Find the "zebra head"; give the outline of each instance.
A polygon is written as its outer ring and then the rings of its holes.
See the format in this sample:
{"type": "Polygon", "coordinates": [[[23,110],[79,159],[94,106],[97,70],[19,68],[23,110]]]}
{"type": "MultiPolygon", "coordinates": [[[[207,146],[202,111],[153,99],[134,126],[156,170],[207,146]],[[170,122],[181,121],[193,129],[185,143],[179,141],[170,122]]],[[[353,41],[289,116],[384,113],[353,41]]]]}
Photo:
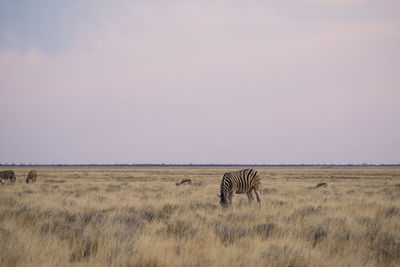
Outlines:
{"type": "Polygon", "coordinates": [[[220,199],[220,204],[222,209],[224,210],[228,208],[229,206],[229,202],[227,196],[223,193],[222,193],[218,195],[220,199]]]}

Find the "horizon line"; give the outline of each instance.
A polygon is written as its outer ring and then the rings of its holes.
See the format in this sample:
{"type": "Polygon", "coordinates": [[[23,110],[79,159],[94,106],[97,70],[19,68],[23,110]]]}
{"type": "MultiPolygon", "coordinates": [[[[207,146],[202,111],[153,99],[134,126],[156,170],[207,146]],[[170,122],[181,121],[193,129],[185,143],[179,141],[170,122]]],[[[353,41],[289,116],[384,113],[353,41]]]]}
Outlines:
{"type": "Polygon", "coordinates": [[[331,164],[327,163],[317,164],[277,164],[242,164],[220,163],[199,164],[189,163],[143,163],[139,164],[133,163],[132,164],[126,163],[97,164],[96,163],[86,164],[63,164],[59,163],[47,164],[27,164],[23,163],[17,164],[14,163],[10,164],[4,164],[0,163],[0,167],[22,167],[27,166],[48,167],[75,167],[73,166],[82,167],[99,167],[103,166],[112,167],[213,167],[246,166],[269,167],[343,167],[375,167],[373,166],[380,167],[400,167],[400,163],[391,164],[385,163],[378,164],[362,163],[351,163],[331,164]]]}

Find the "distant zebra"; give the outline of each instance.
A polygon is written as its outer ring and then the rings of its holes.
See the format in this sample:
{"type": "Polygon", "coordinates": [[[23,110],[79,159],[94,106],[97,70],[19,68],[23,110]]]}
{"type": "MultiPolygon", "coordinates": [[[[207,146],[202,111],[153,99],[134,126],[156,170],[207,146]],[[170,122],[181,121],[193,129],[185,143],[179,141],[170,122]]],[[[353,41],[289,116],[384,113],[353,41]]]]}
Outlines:
{"type": "Polygon", "coordinates": [[[4,180],[11,180],[9,181],[14,182],[16,181],[16,177],[14,171],[10,170],[6,170],[4,171],[0,171],[0,178],[2,186],[4,184],[4,180]]]}
{"type": "Polygon", "coordinates": [[[242,170],[228,173],[225,173],[222,179],[220,189],[220,206],[224,209],[232,205],[232,198],[236,192],[238,194],[246,193],[251,204],[253,200],[252,190],[255,192],[259,206],[260,208],[261,200],[260,194],[261,192],[261,178],[257,171],[250,169],[246,169],[242,170]]]}
{"type": "Polygon", "coordinates": [[[30,170],[26,179],[26,183],[30,183],[30,182],[34,183],[35,182],[37,177],[37,173],[36,170],[31,170],[31,172],[30,170]]]}
{"type": "Polygon", "coordinates": [[[181,182],[177,183],[176,182],[176,186],[178,186],[182,184],[191,184],[192,183],[191,179],[185,179],[181,180],[181,182]]]}

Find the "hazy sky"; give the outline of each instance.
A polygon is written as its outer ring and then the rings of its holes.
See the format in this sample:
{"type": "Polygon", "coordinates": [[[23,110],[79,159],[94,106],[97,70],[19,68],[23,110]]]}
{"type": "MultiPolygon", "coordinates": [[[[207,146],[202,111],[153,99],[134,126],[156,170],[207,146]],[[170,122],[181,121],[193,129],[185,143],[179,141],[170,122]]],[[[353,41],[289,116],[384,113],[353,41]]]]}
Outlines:
{"type": "Polygon", "coordinates": [[[352,163],[400,163],[400,0],[358,0],[168,1],[7,1],[1,0],[0,9],[0,163],[241,163],[245,164],[352,163]]]}

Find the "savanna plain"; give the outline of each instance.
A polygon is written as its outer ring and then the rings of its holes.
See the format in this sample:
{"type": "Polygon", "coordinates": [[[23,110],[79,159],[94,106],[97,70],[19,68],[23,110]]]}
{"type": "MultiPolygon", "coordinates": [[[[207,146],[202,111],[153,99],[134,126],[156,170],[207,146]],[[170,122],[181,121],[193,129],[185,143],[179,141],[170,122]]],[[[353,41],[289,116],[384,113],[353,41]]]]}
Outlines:
{"type": "Polygon", "coordinates": [[[221,210],[217,196],[223,173],[243,168],[239,167],[155,167],[148,168],[130,167],[62,167],[36,168],[38,175],[36,183],[26,185],[25,180],[30,168],[4,168],[0,169],[14,169],[18,181],[0,186],[0,266],[400,266],[400,167],[256,167],[262,177],[262,201],[260,209],[256,202],[249,206],[246,194],[234,195],[232,208],[225,211],[221,210]],[[176,182],[190,177],[192,184],[176,186],[176,182]],[[320,182],[328,183],[326,188],[314,188],[320,182]]]}

